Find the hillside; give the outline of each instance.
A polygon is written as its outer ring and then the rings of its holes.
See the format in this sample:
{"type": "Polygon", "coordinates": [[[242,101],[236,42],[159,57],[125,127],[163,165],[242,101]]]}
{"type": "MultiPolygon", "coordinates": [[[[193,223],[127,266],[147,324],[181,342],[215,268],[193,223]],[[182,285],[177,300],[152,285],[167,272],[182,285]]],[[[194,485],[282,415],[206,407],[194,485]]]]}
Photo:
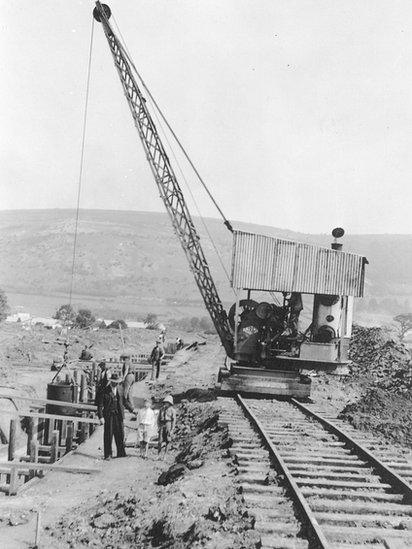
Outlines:
{"type": "MultiPolygon", "coordinates": [[[[166,214],[157,213],[122,211],[81,210],[74,291],[77,296],[95,300],[105,299],[113,302],[119,300],[140,310],[145,303],[147,308],[154,304],[171,306],[198,307],[200,298],[183,254],[166,214]]],[[[0,212],[0,287],[10,294],[29,294],[37,296],[56,296],[59,302],[66,302],[70,284],[75,212],[71,210],[16,210],[0,212]]],[[[408,306],[406,300],[412,300],[412,235],[349,235],[344,238],[345,249],[367,256],[370,263],[367,267],[367,290],[369,298],[364,300],[363,307],[388,308],[395,299],[394,312],[408,306]]],[[[222,298],[226,302],[232,302],[232,293],[212,246],[199,219],[195,219],[211,269],[222,298]]],[[[329,246],[331,238],[327,235],[307,235],[281,229],[234,222],[235,228],[329,246]]],[[[206,219],[207,225],[226,266],[230,271],[231,235],[218,219],[206,219]]]]}

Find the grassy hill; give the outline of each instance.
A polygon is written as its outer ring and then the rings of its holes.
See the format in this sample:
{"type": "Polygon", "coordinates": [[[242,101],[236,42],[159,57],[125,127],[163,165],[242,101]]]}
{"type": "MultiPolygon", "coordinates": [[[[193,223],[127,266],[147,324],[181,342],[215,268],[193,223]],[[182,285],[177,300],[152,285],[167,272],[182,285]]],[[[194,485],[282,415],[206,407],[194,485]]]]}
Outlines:
{"type": "MultiPolygon", "coordinates": [[[[74,291],[78,299],[97,302],[121,303],[132,309],[172,307],[199,307],[201,300],[184,255],[166,214],[157,213],[122,211],[81,210],[74,284],[74,291]]],[[[0,287],[10,294],[55,297],[58,303],[67,301],[71,275],[75,212],[71,210],[15,210],[0,212],[0,287]]],[[[370,263],[367,267],[367,289],[369,298],[364,301],[364,307],[381,308],[397,301],[393,312],[408,306],[404,301],[412,300],[412,235],[349,235],[344,238],[344,249],[367,256],[370,263]]],[[[200,220],[195,218],[205,252],[222,299],[228,303],[232,301],[232,293],[224,273],[200,220]]],[[[235,222],[234,228],[329,246],[332,237],[326,235],[309,235],[281,229],[235,222]]],[[[227,268],[230,272],[231,235],[218,219],[207,219],[206,223],[227,268]]]]}

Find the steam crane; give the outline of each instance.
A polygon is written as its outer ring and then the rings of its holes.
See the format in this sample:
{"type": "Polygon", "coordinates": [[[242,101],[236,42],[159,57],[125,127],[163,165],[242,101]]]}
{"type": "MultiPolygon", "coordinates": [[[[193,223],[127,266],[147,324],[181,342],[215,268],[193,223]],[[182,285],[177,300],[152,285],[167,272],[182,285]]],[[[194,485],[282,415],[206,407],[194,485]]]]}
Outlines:
{"type": "Polygon", "coordinates": [[[177,179],[133,71],[133,63],[109,23],[111,9],[97,0],[93,13],[95,20],[101,23],[136,127],[159,192],[188,261],[196,282],[228,358],[227,364],[218,372],[221,391],[305,397],[310,395],[310,380],[305,374],[309,370],[321,370],[343,374],[348,363],[348,348],[351,334],[353,298],[363,296],[365,257],[342,251],[342,245],[336,240],[345,234],[342,228],[334,228],[332,249],[272,237],[233,230],[229,222],[224,222],[233,234],[233,246],[231,284],[238,297],[227,315],[218,294],[195,227],[177,179]],[[313,297],[311,322],[304,331],[298,329],[304,294],[313,297]],[[273,298],[273,302],[252,300],[252,291],[259,299],[264,291],[273,298]],[[242,292],[247,292],[244,299],[240,298],[242,292]]]}

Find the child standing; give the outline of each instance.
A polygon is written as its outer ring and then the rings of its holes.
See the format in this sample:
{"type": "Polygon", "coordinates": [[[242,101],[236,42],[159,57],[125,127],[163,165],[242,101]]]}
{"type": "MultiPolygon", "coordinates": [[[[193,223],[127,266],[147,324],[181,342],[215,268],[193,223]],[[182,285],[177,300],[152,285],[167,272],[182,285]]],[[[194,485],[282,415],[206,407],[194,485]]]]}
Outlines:
{"type": "Polygon", "coordinates": [[[151,402],[149,399],[145,399],[144,404],[144,408],[141,408],[138,413],[138,440],[140,447],[140,456],[146,459],[148,454],[148,449],[150,440],[154,433],[156,422],[156,417],[154,412],[151,406],[151,402]]]}
{"type": "Polygon", "coordinates": [[[173,398],[171,395],[167,395],[163,400],[163,404],[159,412],[158,418],[157,420],[159,432],[158,453],[160,458],[161,451],[164,443],[165,447],[164,452],[164,457],[166,457],[168,450],[169,445],[175,427],[176,421],[176,412],[173,406],[173,398]]]}

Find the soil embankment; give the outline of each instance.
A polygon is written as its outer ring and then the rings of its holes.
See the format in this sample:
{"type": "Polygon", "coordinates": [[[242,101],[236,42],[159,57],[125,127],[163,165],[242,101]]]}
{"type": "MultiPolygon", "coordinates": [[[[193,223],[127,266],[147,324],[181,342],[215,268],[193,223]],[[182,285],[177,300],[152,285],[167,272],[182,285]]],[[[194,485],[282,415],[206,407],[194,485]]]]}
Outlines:
{"type": "MultiPolygon", "coordinates": [[[[213,389],[219,367],[223,362],[223,354],[216,337],[209,337],[206,343],[192,353],[182,353],[169,365],[166,376],[154,387],[143,384],[141,389],[159,399],[170,392],[175,396],[178,424],[171,450],[165,461],[158,461],[155,447],[150,448],[149,460],[140,459],[134,445],[136,438],[135,423],[129,418],[127,458],[102,461],[102,433],[100,428],[68,461],[101,468],[101,472],[94,475],[51,473],[16,498],[4,498],[0,506],[0,537],[10,549],[29,547],[34,538],[36,512],[41,509],[43,522],[42,545],[45,549],[93,547],[121,548],[132,547],[174,547],[184,549],[191,547],[248,548],[257,547],[259,542],[253,527],[254,520],[247,512],[237,491],[235,468],[228,451],[229,442],[226,431],[217,424],[218,406],[213,389]]],[[[375,432],[405,445],[412,443],[406,434],[411,416],[405,403],[411,401],[408,392],[408,358],[397,342],[390,343],[384,338],[369,345],[369,332],[356,332],[351,354],[355,362],[351,375],[343,380],[324,375],[314,379],[313,399],[329,403],[356,427],[375,432]]],[[[139,343],[147,351],[154,334],[148,340],[139,343]]]]}
{"type": "Polygon", "coordinates": [[[91,438],[66,460],[71,465],[84,465],[101,468],[101,472],[93,475],[61,473],[52,473],[14,498],[0,498],[0,537],[10,549],[33,545],[37,510],[42,514],[42,546],[46,549],[70,547],[228,547],[256,547],[256,535],[252,528],[253,520],[247,513],[237,492],[232,461],[227,451],[227,434],[217,425],[218,409],[212,388],[216,377],[220,359],[220,349],[213,336],[208,342],[192,353],[181,352],[170,364],[167,374],[155,388],[142,383],[142,392],[150,390],[156,399],[170,392],[176,395],[178,418],[178,424],[171,450],[165,461],[158,461],[155,447],[151,447],[148,461],[141,459],[134,445],[136,438],[135,422],[128,418],[128,457],[107,462],[102,460],[102,429],[98,429],[91,438]]]}
{"type": "Polygon", "coordinates": [[[340,413],[339,417],[351,423],[355,428],[380,435],[394,443],[412,448],[412,371],[410,350],[386,330],[378,327],[369,328],[354,326],[353,337],[350,348],[350,356],[352,362],[350,375],[342,379],[337,379],[332,376],[322,375],[314,381],[313,400],[326,400],[340,413]]]}

